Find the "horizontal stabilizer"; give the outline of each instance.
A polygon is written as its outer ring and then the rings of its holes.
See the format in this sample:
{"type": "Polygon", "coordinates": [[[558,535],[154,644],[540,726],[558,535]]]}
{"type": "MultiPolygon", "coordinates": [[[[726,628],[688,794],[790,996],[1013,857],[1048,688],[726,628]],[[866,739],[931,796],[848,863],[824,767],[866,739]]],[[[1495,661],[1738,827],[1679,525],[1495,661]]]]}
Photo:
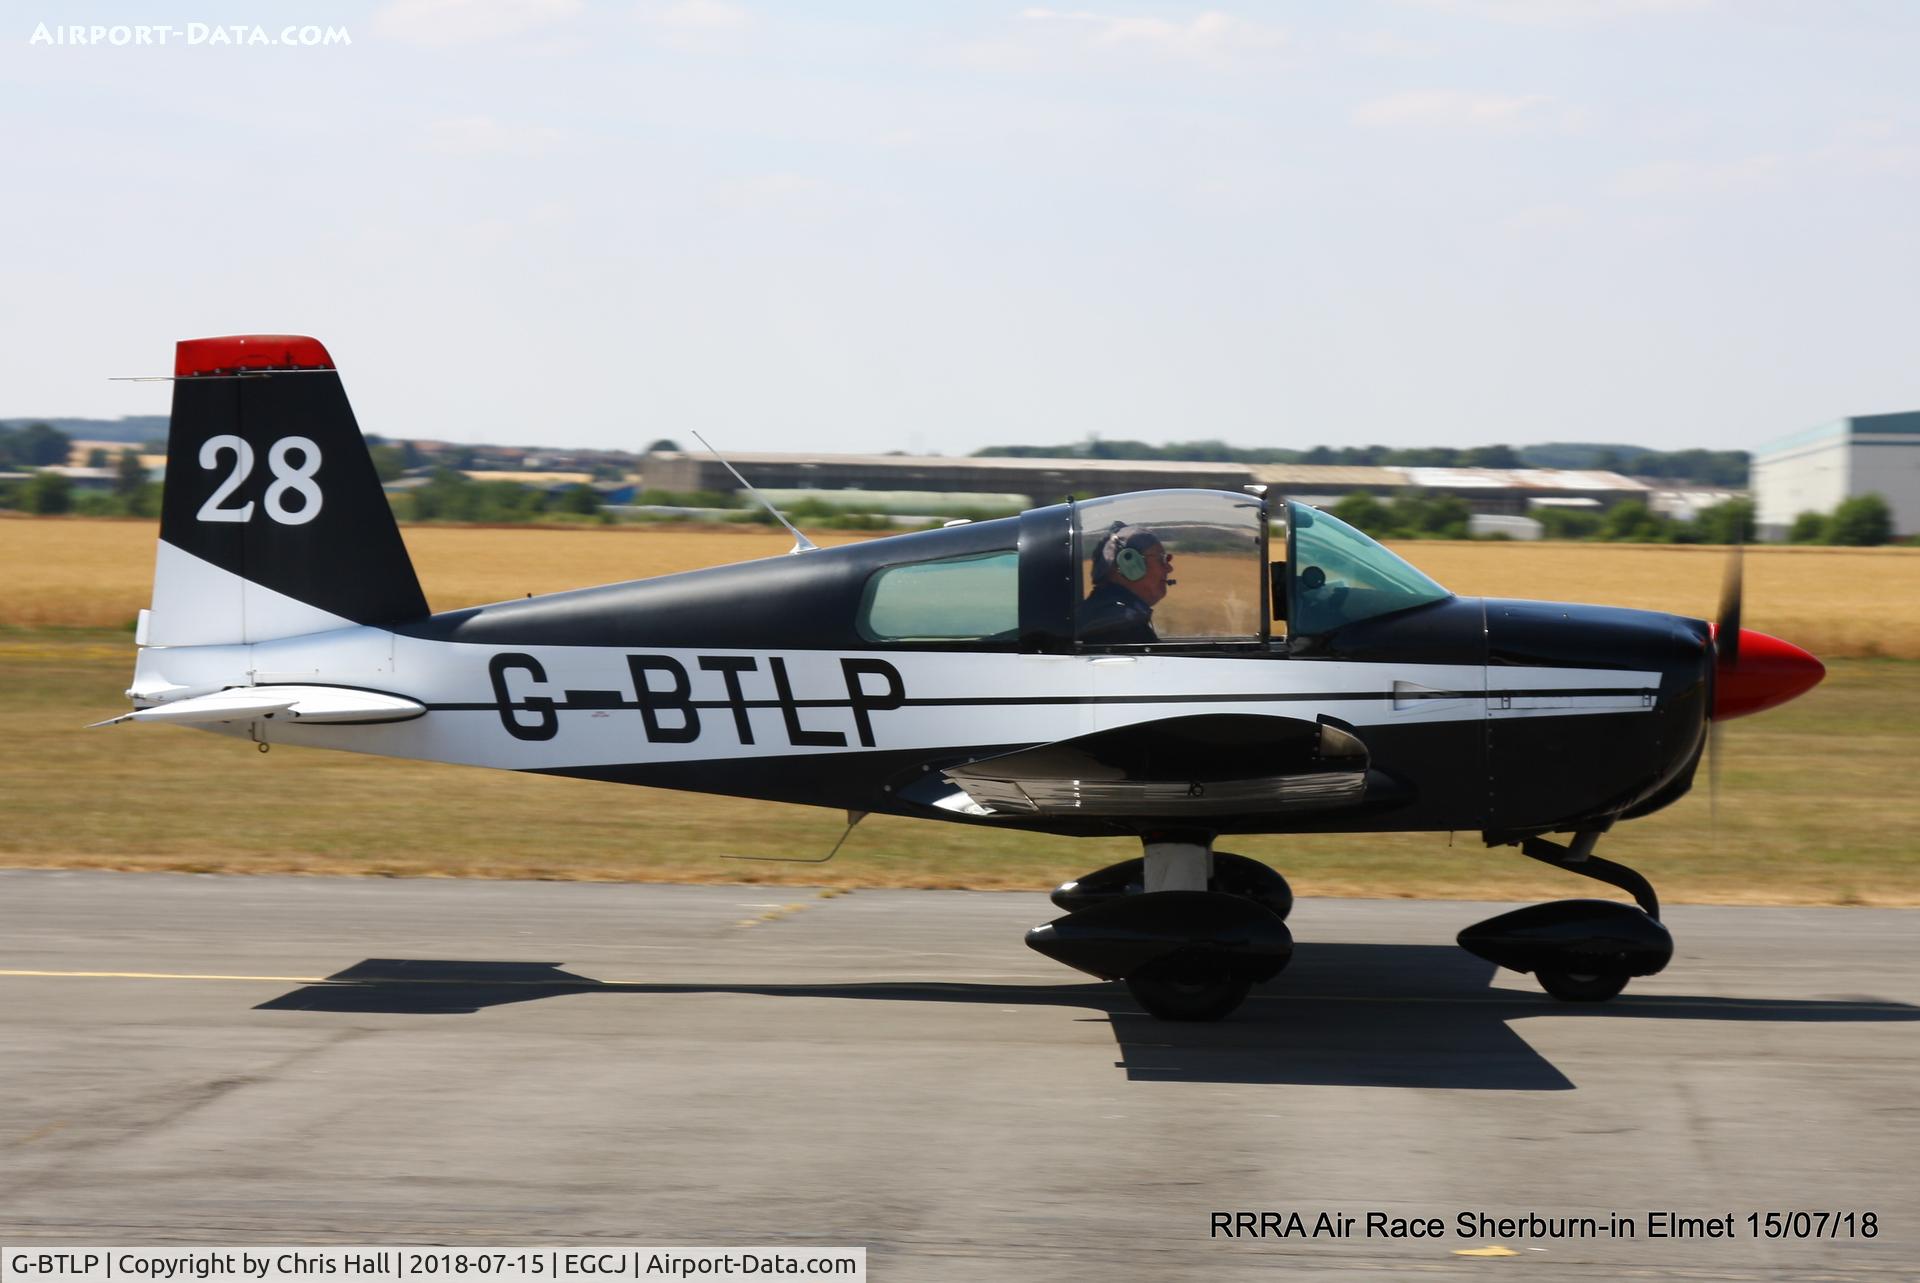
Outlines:
{"type": "Polygon", "coordinates": [[[373,691],[327,686],[275,685],[231,688],[206,695],[164,703],[94,724],[99,727],[128,721],[199,725],[271,719],[293,722],[357,724],[410,720],[427,712],[425,706],[412,699],[373,691]]]}

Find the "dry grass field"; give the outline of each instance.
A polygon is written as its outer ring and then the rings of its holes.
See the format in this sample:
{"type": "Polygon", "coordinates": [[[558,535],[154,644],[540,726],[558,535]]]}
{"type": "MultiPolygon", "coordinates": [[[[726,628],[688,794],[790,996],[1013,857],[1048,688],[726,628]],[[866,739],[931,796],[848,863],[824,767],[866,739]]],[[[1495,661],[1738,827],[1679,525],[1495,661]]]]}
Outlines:
{"type": "MultiPolygon", "coordinates": [[[[0,519],[0,709],[9,737],[0,765],[0,863],[23,866],[278,872],[1037,888],[1138,852],[1129,842],[1066,840],[880,817],[862,826],[831,865],[727,862],[723,854],[821,855],[840,832],[837,812],[287,748],[262,756],[247,744],[171,727],[80,728],[122,710],[133,651],[125,629],[148,596],[154,527],[146,522],[0,519]]],[[[1920,657],[1920,550],[1750,550],[1747,619],[1834,660],[1826,684],[1772,714],[1729,724],[1717,831],[1701,789],[1678,805],[1608,836],[1604,853],[1643,868],[1671,902],[1920,904],[1920,797],[1905,776],[1920,744],[1920,665],[1872,656],[1920,657]]],[[[431,602],[440,609],[785,552],[787,537],[758,530],[410,528],[405,534],[431,602]]],[[[1462,834],[1234,839],[1233,848],[1283,867],[1302,894],[1490,898],[1591,894],[1596,889],[1462,834]]],[[[1608,546],[1415,543],[1400,550],[1440,581],[1461,592],[1589,600],[1705,614],[1715,609],[1722,551],[1608,546]]]]}
{"type": "MultiPolygon", "coordinates": [[[[410,526],[404,535],[430,603],[440,610],[785,553],[791,538],[759,527],[690,529],[641,526],[558,528],[485,528],[410,526]]],[[[1824,658],[1869,657],[1920,659],[1920,550],[1758,547],[1746,551],[1746,624],[1801,644],[1824,658]]],[[[1710,618],[1716,608],[1726,550],[1685,546],[1416,542],[1395,549],[1456,593],[1626,605],[1710,618]]],[[[5,568],[5,592],[0,595],[0,628],[125,627],[149,600],[155,527],[149,521],[24,518],[0,519],[0,566],[5,568]]],[[[830,545],[868,536],[821,534],[815,541],[830,545]]]]}

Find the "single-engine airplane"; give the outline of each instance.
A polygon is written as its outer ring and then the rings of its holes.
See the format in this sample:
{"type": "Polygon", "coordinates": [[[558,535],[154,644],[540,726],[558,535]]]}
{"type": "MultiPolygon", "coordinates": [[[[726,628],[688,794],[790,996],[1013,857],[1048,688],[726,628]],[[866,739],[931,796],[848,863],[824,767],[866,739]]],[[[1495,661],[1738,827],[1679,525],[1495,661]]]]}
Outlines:
{"type": "Polygon", "coordinates": [[[179,343],[152,606],[141,615],[130,721],[180,724],[257,740],[791,802],[1055,834],[1137,837],[1143,855],[1064,884],[1052,898],[1067,913],[1027,935],[1040,953],[1128,988],[1146,1010],[1165,1019],[1218,1020],[1289,961],[1291,889],[1275,869],[1213,847],[1228,834],[1462,830],[1628,891],[1638,905],[1584,898],[1527,907],[1466,928],[1459,943],[1570,1001],[1603,1001],[1671,960],[1672,942],[1646,879],[1593,853],[1602,833],[1672,804],[1689,791],[1715,722],[1780,704],[1817,684],[1824,668],[1797,646],[1741,628],[1736,560],[1717,624],[1641,610],[1459,597],[1328,512],[1255,493],[1173,489],[1102,497],[857,544],[436,614],[429,610],[331,358],[311,337],[234,336],[179,343]]]}

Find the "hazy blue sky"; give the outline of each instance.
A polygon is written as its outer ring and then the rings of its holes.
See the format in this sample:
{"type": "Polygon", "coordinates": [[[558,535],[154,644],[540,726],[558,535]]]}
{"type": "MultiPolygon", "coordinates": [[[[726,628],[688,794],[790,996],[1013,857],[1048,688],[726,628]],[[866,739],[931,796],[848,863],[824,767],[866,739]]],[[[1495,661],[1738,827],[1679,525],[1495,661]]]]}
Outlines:
{"type": "Polygon", "coordinates": [[[732,448],[965,452],[991,442],[1217,437],[1263,445],[1595,440],[1739,448],[1845,414],[1920,408],[1920,4],[1751,0],[1391,0],[1312,4],[794,4],[451,0],[253,5],[207,0],[87,3],[10,4],[0,51],[5,319],[0,348],[0,415],[163,413],[168,385],[107,383],[107,375],[166,373],[176,338],[234,332],[309,332],[331,347],[366,431],[464,440],[638,447],[697,427],[732,448]],[[275,38],[287,22],[344,26],[352,44],[318,48],[188,44],[188,23],[258,22],[275,38]],[[38,23],[172,24],[168,46],[36,44],[38,23]]]}

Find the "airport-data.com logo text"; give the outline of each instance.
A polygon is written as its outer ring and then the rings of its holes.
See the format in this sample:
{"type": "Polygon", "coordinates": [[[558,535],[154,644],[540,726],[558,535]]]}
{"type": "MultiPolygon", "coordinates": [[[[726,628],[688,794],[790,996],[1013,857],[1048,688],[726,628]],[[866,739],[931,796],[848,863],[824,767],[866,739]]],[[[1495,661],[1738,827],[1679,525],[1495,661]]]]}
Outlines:
{"type": "Polygon", "coordinates": [[[296,23],[275,29],[259,25],[192,22],[181,24],[54,24],[39,22],[31,34],[28,44],[65,47],[218,47],[322,47],[350,45],[352,41],[347,28],[296,23]]]}

